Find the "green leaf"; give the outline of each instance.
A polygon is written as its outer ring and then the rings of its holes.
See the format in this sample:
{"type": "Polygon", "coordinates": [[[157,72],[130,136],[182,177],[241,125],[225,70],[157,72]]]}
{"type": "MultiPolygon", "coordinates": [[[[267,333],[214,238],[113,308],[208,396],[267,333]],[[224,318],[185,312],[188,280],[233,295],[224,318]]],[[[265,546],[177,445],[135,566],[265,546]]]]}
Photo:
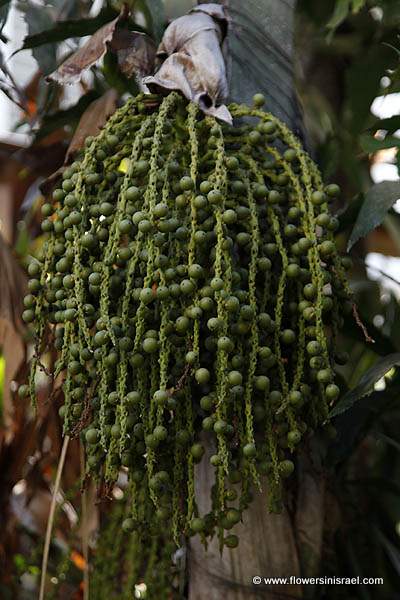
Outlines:
{"type": "Polygon", "coordinates": [[[400,147],[400,138],[391,135],[387,135],[382,139],[378,139],[367,134],[360,135],[360,144],[362,148],[365,152],[372,153],[384,149],[388,149],[394,147],[400,147]]]}
{"type": "Polygon", "coordinates": [[[380,440],[391,446],[400,452],[400,443],[389,436],[381,432],[375,431],[377,432],[373,432],[375,437],[379,440],[380,440]]]}
{"type": "Polygon", "coordinates": [[[352,0],[352,13],[355,14],[359,12],[364,6],[366,4],[366,0],[352,0]]]}
{"type": "Polygon", "coordinates": [[[362,9],[365,4],[365,0],[336,0],[335,7],[332,15],[326,26],[330,31],[328,38],[329,40],[332,36],[332,35],[339,25],[348,17],[349,13],[356,14],[362,9]]]}
{"type": "Polygon", "coordinates": [[[141,4],[143,4],[143,9],[147,18],[150,20],[151,28],[153,34],[154,40],[158,43],[161,41],[167,20],[166,17],[164,3],[162,0],[147,0],[141,4]]]}
{"type": "Polygon", "coordinates": [[[350,129],[351,133],[358,134],[362,133],[367,127],[371,118],[370,107],[372,102],[380,93],[380,85],[381,79],[387,68],[388,64],[391,64],[390,51],[383,46],[379,47],[376,46],[366,51],[355,60],[350,62],[350,66],[345,72],[346,91],[345,89],[346,99],[344,110],[344,114],[346,114],[346,121],[345,130],[350,129]]]}
{"type": "Polygon", "coordinates": [[[133,90],[129,90],[130,82],[134,85],[136,84],[135,77],[130,81],[124,76],[119,67],[117,57],[114,53],[107,52],[104,57],[103,61],[102,72],[108,85],[118,91],[119,94],[121,95],[127,91],[129,91],[132,93],[133,90]]]}
{"type": "Polygon", "coordinates": [[[11,7],[11,0],[0,0],[0,34],[7,20],[10,7],[11,7]]]}
{"type": "Polygon", "coordinates": [[[327,24],[327,28],[331,30],[335,30],[347,17],[350,11],[350,6],[351,0],[336,0],[334,11],[328,23],[327,24]]]}
{"type": "Polygon", "coordinates": [[[400,574],[400,550],[388,539],[386,537],[380,530],[376,530],[377,535],[381,542],[385,550],[392,565],[396,571],[399,576],[400,574]]]}
{"type": "Polygon", "coordinates": [[[229,54],[228,61],[229,82],[231,99],[236,102],[251,104],[254,93],[261,92],[266,98],[266,110],[271,111],[284,121],[294,130],[300,130],[302,122],[294,92],[292,59],[293,51],[294,1],[258,0],[227,0],[223,2],[229,16],[228,41],[229,54]]]}
{"type": "Polygon", "coordinates": [[[375,391],[361,401],[354,404],[348,411],[337,416],[334,421],[334,426],[338,434],[328,449],[327,464],[334,465],[342,462],[348,459],[364,437],[375,427],[379,418],[391,409],[398,402],[399,392],[399,384],[394,381],[391,386],[383,391],[375,391]]]}
{"type": "Polygon", "coordinates": [[[369,129],[371,131],[384,130],[391,134],[395,132],[396,130],[400,129],[400,115],[394,115],[394,116],[376,121],[369,129]]]}
{"type": "MultiPolygon", "coordinates": [[[[47,7],[34,5],[28,2],[24,2],[19,5],[24,15],[24,19],[28,27],[28,32],[32,35],[51,28],[53,24],[53,19],[47,7]]],[[[38,64],[42,72],[46,75],[55,69],[57,63],[56,54],[56,48],[54,45],[47,43],[39,48],[35,48],[32,53],[38,64]]]]}
{"type": "Polygon", "coordinates": [[[353,245],[361,238],[365,236],[383,222],[388,211],[400,197],[400,181],[385,181],[380,183],[373,185],[365,195],[365,200],[359,213],[348,243],[347,250],[350,250],[353,245]]]}
{"type": "Polygon", "coordinates": [[[400,49],[395,46],[392,44],[388,42],[383,42],[383,46],[384,45],[392,50],[396,53],[399,58],[400,56],[400,49]]]}
{"type": "Polygon", "coordinates": [[[194,4],[193,0],[164,0],[165,9],[168,22],[175,19],[187,13],[192,9],[194,4]]]}
{"type": "Polygon", "coordinates": [[[40,46],[44,44],[59,42],[74,37],[81,37],[94,34],[97,30],[116,16],[116,12],[107,8],[99,13],[95,18],[88,19],[60,21],[52,27],[34,34],[25,37],[21,50],[28,49],[32,49],[40,46]]]}
{"type": "Polygon", "coordinates": [[[341,414],[350,408],[359,400],[373,391],[374,384],[379,380],[393,367],[400,364],[400,353],[398,352],[389,355],[377,361],[373,367],[367,370],[361,378],[357,386],[344,395],[337,405],[333,409],[330,413],[330,418],[334,417],[341,414]]]}

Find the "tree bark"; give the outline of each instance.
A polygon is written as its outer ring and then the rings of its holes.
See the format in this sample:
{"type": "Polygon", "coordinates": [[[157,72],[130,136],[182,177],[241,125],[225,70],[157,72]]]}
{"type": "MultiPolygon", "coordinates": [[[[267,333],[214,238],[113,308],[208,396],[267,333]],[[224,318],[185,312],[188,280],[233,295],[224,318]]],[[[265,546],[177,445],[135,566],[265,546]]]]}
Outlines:
{"type": "MultiPolygon", "coordinates": [[[[273,600],[309,598],[312,590],[309,586],[306,593],[300,584],[268,585],[263,578],[317,575],[321,555],[324,518],[324,477],[312,467],[305,455],[298,460],[296,481],[291,484],[290,501],[280,515],[268,513],[265,480],[262,492],[253,490],[254,499],[248,510],[243,513],[243,520],[233,530],[240,540],[238,549],[225,549],[221,556],[217,539],[213,539],[206,550],[197,535],[190,542],[188,563],[189,573],[189,600],[222,600],[252,600],[260,597],[273,600]],[[253,577],[261,577],[261,582],[253,583],[253,577]]],[[[251,103],[253,94],[260,91],[266,95],[266,109],[273,112],[303,138],[303,127],[294,89],[292,64],[293,50],[293,29],[295,0],[250,0],[245,3],[241,0],[220,0],[226,6],[230,19],[228,34],[227,55],[231,97],[234,101],[251,103]]],[[[214,480],[214,472],[206,455],[196,471],[196,497],[200,516],[210,511],[210,493],[214,480]]]]}
{"type": "MultiPolygon", "coordinates": [[[[254,499],[248,510],[243,512],[243,521],[234,528],[234,533],[240,538],[239,547],[235,549],[225,549],[221,556],[216,537],[209,543],[207,549],[203,546],[198,536],[191,539],[189,550],[189,600],[223,600],[255,600],[259,598],[280,600],[309,598],[312,590],[309,586],[306,591],[297,583],[273,584],[266,582],[265,578],[315,576],[318,572],[322,548],[322,537],[324,525],[324,479],[322,474],[315,471],[305,454],[298,462],[298,479],[290,493],[290,506],[285,506],[281,514],[268,513],[266,491],[267,483],[264,479],[262,491],[254,490],[254,499]],[[253,583],[253,577],[260,577],[262,582],[253,583]]],[[[209,456],[205,456],[201,464],[196,467],[196,497],[200,515],[210,511],[210,493],[214,480],[214,470],[209,465],[209,456]]],[[[210,447],[207,454],[213,454],[210,447]]]]}

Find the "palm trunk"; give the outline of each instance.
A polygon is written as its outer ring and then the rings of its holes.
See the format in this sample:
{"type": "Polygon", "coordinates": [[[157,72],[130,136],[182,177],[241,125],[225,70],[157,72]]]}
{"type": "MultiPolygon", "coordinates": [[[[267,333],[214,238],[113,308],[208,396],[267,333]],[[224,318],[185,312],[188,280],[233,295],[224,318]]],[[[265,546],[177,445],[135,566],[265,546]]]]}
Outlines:
{"type": "MultiPolygon", "coordinates": [[[[254,491],[254,501],[243,515],[243,521],[233,529],[240,541],[238,549],[226,549],[220,554],[217,539],[213,539],[205,550],[198,536],[191,539],[189,553],[189,600],[252,600],[258,598],[282,599],[307,597],[299,584],[267,585],[263,578],[312,575],[317,573],[322,547],[324,487],[322,476],[312,472],[308,459],[303,458],[298,469],[298,481],[294,483],[289,495],[290,501],[281,514],[270,514],[267,509],[266,480],[263,491],[254,491]],[[253,577],[261,577],[262,583],[253,583],[253,577]]],[[[227,0],[222,3],[228,8],[231,19],[228,35],[227,56],[231,96],[234,101],[251,103],[253,93],[262,92],[266,97],[266,108],[281,118],[294,130],[301,133],[302,127],[294,91],[292,71],[292,43],[295,0],[273,0],[257,1],[227,0]]],[[[196,469],[196,494],[200,515],[210,511],[210,491],[213,484],[213,471],[206,457],[196,469]]]]}
{"type": "MultiPolygon", "coordinates": [[[[240,539],[239,547],[232,550],[224,549],[222,556],[219,551],[218,541],[215,537],[205,549],[198,536],[191,539],[189,551],[189,600],[254,600],[260,597],[273,600],[286,600],[290,598],[309,598],[313,590],[308,586],[306,591],[297,582],[284,584],[265,582],[267,578],[311,576],[317,576],[321,556],[324,521],[324,507],[325,487],[322,475],[313,471],[308,460],[303,456],[298,467],[298,479],[288,495],[288,501],[281,514],[272,514],[268,512],[266,494],[267,481],[263,481],[263,491],[254,491],[254,499],[250,507],[243,515],[243,522],[238,524],[233,531],[240,539]],[[257,578],[253,584],[253,577],[261,577],[261,584],[257,578]]],[[[200,515],[210,510],[210,491],[214,482],[213,469],[208,467],[206,458],[197,468],[196,481],[198,506],[200,515]]]]}

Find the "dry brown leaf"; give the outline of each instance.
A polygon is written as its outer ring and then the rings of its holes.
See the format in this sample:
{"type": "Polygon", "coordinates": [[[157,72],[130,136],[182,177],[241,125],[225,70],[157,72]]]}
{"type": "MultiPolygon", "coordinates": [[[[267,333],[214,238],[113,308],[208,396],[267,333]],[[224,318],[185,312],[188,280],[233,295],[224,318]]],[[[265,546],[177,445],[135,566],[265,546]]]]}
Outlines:
{"type": "Polygon", "coordinates": [[[96,136],[100,131],[107,121],[117,108],[118,94],[114,89],[110,89],[98,99],[92,102],[84,112],[81,117],[73,137],[67,151],[65,161],[67,163],[71,157],[83,147],[87,136],[96,136]]]}
{"type": "Polygon", "coordinates": [[[122,20],[126,19],[129,14],[129,10],[124,4],[121,12],[115,19],[101,28],[93,34],[85,44],[67,59],[53,72],[46,79],[50,81],[54,81],[61,84],[72,84],[78,82],[85,71],[95,64],[107,51],[107,45],[112,42],[118,23],[122,20]]]}
{"type": "Polygon", "coordinates": [[[366,254],[367,253],[378,253],[387,256],[399,256],[399,247],[397,243],[386,228],[381,226],[370,232],[366,238],[362,240],[366,254]]]}
{"type": "Polygon", "coordinates": [[[26,288],[26,277],[19,265],[10,248],[5,242],[0,233],[0,317],[10,322],[15,330],[21,333],[24,333],[24,327],[21,319],[21,315],[23,310],[23,298],[26,288]]]}
{"type": "Polygon", "coordinates": [[[14,409],[11,390],[11,384],[20,368],[25,358],[25,346],[21,336],[13,326],[11,322],[0,317],[0,345],[5,362],[5,371],[3,385],[3,421],[5,432],[5,440],[8,444],[13,434],[13,421],[14,409]]]}
{"type": "Polygon", "coordinates": [[[37,488],[30,498],[23,480],[20,484],[21,489],[18,494],[14,494],[11,499],[12,511],[22,525],[27,529],[43,537],[46,530],[47,519],[51,501],[51,494],[48,490],[37,488]]]}
{"type": "MultiPolygon", "coordinates": [[[[14,235],[14,205],[13,188],[10,175],[11,169],[5,169],[0,175],[2,180],[0,182],[0,215],[1,233],[5,242],[11,242],[14,235]]],[[[0,156],[0,165],[2,162],[4,166],[8,159],[2,161],[1,153],[0,156]]]]}
{"type": "Polygon", "coordinates": [[[161,67],[155,75],[142,78],[142,82],[149,90],[157,92],[161,90],[179,90],[190,100],[197,103],[204,112],[232,124],[232,118],[228,109],[223,103],[228,95],[228,88],[225,63],[221,48],[227,28],[228,22],[223,6],[214,3],[197,5],[190,13],[175,20],[169,25],[165,32],[157,53],[158,57],[163,60],[161,67]]]}
{"type": "Polygon", "coordinates": [[[117,53],[118,64],[122,73],[129,78],[135,75],[142,77],[149,74],[153,71],[156,54],[156,46],[152,39],[144,33],[122,29],[117,29],[110,44],[111,49],[117,53]]]}
{"type": "Polygon", "coordinates": [[[23,340],[24,327],[21,318],[23,307],[22,301],[26,288],[26,278],[8,246],[0,234],[0,346],[6,363],[3,390],[3,417],[7,439],[12,433],[12,417],[14,413],[10,386],[25,357],[25,346],[23,340]]]}

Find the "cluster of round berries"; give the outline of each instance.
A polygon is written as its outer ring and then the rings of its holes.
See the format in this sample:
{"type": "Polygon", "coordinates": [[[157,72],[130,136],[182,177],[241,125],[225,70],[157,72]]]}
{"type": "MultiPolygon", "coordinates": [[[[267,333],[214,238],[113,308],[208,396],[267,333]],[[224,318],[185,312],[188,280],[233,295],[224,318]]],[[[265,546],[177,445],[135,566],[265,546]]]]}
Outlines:
{"type": "Polygon", "coordinates": [[[230,128],[201,113],[197,106],[172,93],[155,105],[139,95],[114,114],[98,137],[88,139],[81,157],[64,171],[61,186],[53,191],[53,201],[42,205],[42,230],[47,236],[42,255],[29,265],[30,282],[23,318],[35,331],[36,345],[29,385],[20,387],[20,395],[35,395],[35,374],[43,355],[53,346],[59,351],[54,374],[62,376],[65,402],[61,410],[65,433],[81,434],[86,444],[87,468],[94,478],[113,484],[122,467],[128,472],[132,511],[122,526],[129,531],[141,526],[141,521],[171,522],[175,541],[181,533],[211,536],[217,531],[222,545],[235,548],[239,539],[226,531],[237,525],[251,500],[251,487],[266,475],[271,505],[279,501],[282,480],[294,472],[293,454],[304,436],[327,419],[329,408],[341,392],[335,382],[334,365],[346,359],[334,347],[344,314],[352,306],[345,274],[349,259],[339,257],[333,237],[339,221],[329,213],[329,201],[340,193],[337,185],[323,185],[317,168],[287,126],[261,109],[263,98],[256,94],[253,107],[231,104],[230,111],[238,123],[230,128]],[[198,513],[195,495],[195,464],[206,459],[216,471],[211,510],[206,516],[198,513]],[[144,502],[150,509],[144,513],[139,508],[144,502]]]}

